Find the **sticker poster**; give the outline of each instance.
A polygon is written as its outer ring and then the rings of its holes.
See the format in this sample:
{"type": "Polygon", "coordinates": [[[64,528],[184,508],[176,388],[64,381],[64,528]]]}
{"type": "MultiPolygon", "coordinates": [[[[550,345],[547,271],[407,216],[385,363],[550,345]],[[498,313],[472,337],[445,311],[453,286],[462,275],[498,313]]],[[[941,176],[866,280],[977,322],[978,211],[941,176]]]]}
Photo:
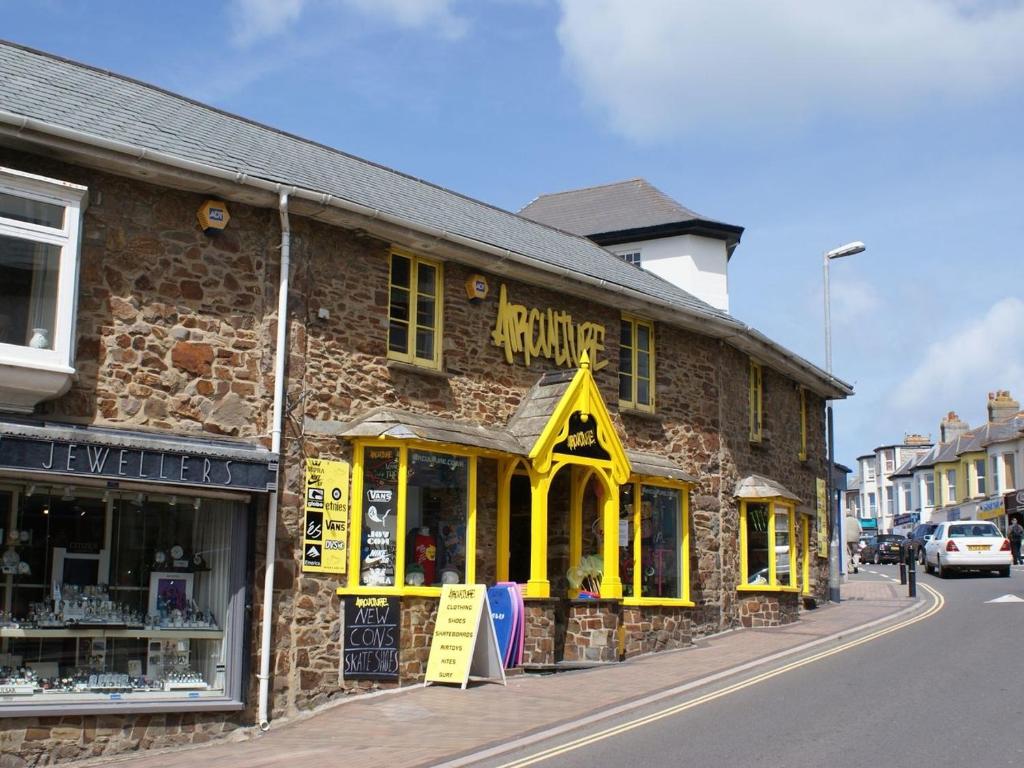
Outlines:
{"type": "Polygon", "coordinates": [[[828,558],[829,554],[828,519],[828,511],[826,483],[824,479],[818,478],[816,482],[817,508],[817,551],[818,557],[824,558],[828,558]]]}
{"type": "Polygon", "coordinates": [[[350,469],[349,462],[307,458],[305,466],[306,471],[305,494],[305,525],[303,535],[303,571],[312,572],[345,574],[347,562],[347,542],[349,523],[349,479],[350,469]]]}
{"type": "Polygon", "coordinates": [[[359,583],[363,586],[386,587],[394,586],[396,582],[397,509],[399,454],[398,448],[380,448],[374,447],[365,449],[363,459],[363,497],[360,501],[362,521],[362,536],[360,556],[362,567],[359,583]]]}

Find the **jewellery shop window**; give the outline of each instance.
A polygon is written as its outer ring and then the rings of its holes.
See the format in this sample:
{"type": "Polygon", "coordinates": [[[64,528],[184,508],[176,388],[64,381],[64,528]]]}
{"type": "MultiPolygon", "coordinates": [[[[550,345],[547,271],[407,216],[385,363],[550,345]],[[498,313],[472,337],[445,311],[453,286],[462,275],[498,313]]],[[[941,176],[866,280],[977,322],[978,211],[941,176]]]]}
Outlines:
{"type": "Polygon", "coordinates": [[[63,486],[30,485],[0,492],[0,523],[3,527],[0,584],[0,708],[54,704],[169,701],[240,698],[239,672],[245,565],[244,547],[246,518],[245,503],[183,496],[114,493],[63,486]]]}
{"type": "Polygon", "coordinates": [[[402,582],[409,587],[438,586],[447,583],[465,583],[467,579],[467,540],[469,516],[470,483],[475,461],[472,457],[410,449],[366,447],[363,454],[362,505],[360,541],[359,587],[394,587],[402,582]],[[398,509],[399,483],[404,478],[404,509],[398,509]]]}
{"type": "Polygon", "coordinates": [[[796,588],[796,569],[800,561],[794,557],[797,542],[792,534],[796,532],[794,507],[784,504],[768,502],[755,502],[743,501],[741,505],[741,542],[744,570],[742,584],[757,588],[796,588]]]}
{"type": "Polygon", "coordinates": [[[688,599],[685,578],[686,493],[684,489],[636,483],[628,483],[620,487],[620,570],[624,596],[670,600],[688,599]]]}

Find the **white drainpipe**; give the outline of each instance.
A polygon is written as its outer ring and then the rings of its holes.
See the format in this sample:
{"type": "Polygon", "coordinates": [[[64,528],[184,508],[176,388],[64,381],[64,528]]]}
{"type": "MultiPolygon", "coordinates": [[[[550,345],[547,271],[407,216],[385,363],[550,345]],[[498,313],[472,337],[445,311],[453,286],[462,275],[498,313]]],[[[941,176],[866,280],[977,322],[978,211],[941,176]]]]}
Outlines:
{"type": "MultiPolygon", "coordinates": [[[[288,192],[281,192],[279,196],[279,210],[281,225],[281,247],[275,368],[275,377],[271,451],[278,455],[280,463],[286,353],[288,296],[290,264],[290,227],[288,215],[288,192]]],[[[279,491],[275,490],[270,495],[268,513],[261,637],[258,722],[261,729],[265,731],[269,729],[269,685],[270,679],[274,574],[276,555],[276,534],[279,491]]],[[[278,473],[278,484],[282,481],[279,468],[278,473]]]]}

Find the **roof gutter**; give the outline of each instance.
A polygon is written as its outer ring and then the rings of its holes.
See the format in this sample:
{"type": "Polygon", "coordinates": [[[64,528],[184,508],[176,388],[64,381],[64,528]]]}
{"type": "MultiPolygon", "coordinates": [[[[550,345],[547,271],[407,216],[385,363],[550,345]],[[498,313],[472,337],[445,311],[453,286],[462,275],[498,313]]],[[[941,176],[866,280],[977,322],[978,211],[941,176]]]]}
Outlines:
{"type": "MultiPolygon", "coordinates": [[[[28,131],[102,149],[135,159],[137,163],[146,161],[194,174],[256,188],[277,196],[282,188],[289,187],[291,199],[304,200],[323,207],[331,207],[422,233],[430,237],[487,254],[603,290],[608,290],[608,281],[547,263],[531,256],[399,217],[381,210],[323,192],[301,188],[202,163],[159,151],[102,137],[0,109],[0,125],[13,126],[15,135],[28,131]]],[[[852,395],[852,387],[797,357],[738,320],[714,314],[685,309],[642,292],[615,284],[616,291],[642,303],[659,307],[677,315],[688,315],[701,322],[703,332],[724,341],[746,338],[758,345],[766,346],[780,359],[804,375],[817,380],[821,394],[834,399],[852,395]]]]}

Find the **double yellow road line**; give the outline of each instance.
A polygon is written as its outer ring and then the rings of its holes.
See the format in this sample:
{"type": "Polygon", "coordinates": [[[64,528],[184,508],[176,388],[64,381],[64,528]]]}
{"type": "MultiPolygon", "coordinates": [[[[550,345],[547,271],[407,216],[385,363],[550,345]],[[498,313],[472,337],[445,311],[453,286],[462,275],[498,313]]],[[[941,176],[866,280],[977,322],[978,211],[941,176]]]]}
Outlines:
{"type": "Polygon", "coordinates": [[[523,768],[590,745],[697,707],[724,697],[784,674],[872,641],[929,618],[941,610],[945,601],[941,594],[926,584],[919,584],[934,600],[933,604],[923,613],[830,649],[801,659],[691,700],[655,712],[508,763],[503,764],[499,768],[523,768]]]}

